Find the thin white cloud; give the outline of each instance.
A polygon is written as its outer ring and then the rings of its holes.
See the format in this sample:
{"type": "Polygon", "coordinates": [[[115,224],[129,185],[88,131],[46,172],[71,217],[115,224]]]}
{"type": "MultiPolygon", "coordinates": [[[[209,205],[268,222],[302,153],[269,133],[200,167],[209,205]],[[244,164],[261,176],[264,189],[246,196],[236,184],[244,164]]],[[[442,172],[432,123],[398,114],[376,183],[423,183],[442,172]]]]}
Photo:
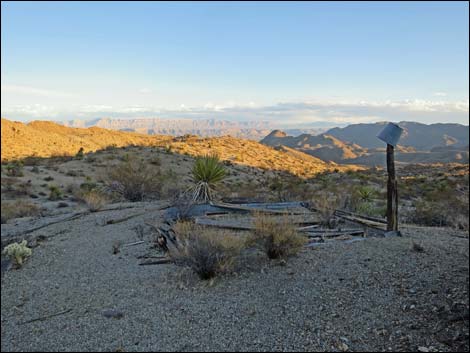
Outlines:
{"type": "Polygon", "coordinates": [[[58,98],[72,98],[76,96],[70,93],[52,90],[27,86],[15,85],[5,85],[1,84],[1,90],[2,94],[8,93],[13,94],[22,95],[37,96],[41,97],[58,98]]]}
{"type": "Polygon", "coordinates": [[[433,96],[440,97],[446,97],[447,95],[447,93],[445,92],[437,92],[433,93],[433,96]]]}
{"type": "Polygon", "coordinates": [[[288,125],[305,124],[317,122],[329,122],[333,124],[340,124],[381,121],[415,121],[424,123],[451,122],[468,124],[469,106],[469,100],[452,102],[437,100],[415,100],[400,101],[352,101],[336,100],[324,101],[312,100],[304,102],[283,102],[273,105],[263,106],[250,103],[243,105],[237,105],[232,102],[225,104],[217,104],[210,102],[201,107],[189,107],[183,104],[176,109],[160,109],[156,107],[144,106],[136,106],[116,107],[105,105],[92,105],[73,107],[66,111],[43,105],[2,107],[2,116],[7,118],[24,120],[41,119],[69,120],[73,119],[120,118],[203,119],[215,119],[237,121],[268,121],[278,124],[288,125]]]}

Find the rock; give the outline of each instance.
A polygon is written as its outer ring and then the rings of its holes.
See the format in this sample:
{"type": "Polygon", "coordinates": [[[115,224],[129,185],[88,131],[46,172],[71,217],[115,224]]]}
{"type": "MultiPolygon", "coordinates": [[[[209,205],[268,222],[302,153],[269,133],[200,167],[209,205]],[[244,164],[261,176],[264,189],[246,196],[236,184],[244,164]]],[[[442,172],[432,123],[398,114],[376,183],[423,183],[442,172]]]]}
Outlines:
{"type": "Polygon", "coordinates": [[[349,346],[343,342],[342,342],[338,345],[338,349],[341,351],[345,352],[349,350],[349,346]]]}
{"type": "Polygon", "coordinates": [[[418,351],[421,352],[430,352],[429,348],[425,347],[418,347],[418,351]]]}
{"type": "Polygon", "coordinates": [[[102,311],[102,315],[107,318],[111,318],[120,319],[124,316],[124,313],[118,310],[112,309],[107,309],[102,311]]]}

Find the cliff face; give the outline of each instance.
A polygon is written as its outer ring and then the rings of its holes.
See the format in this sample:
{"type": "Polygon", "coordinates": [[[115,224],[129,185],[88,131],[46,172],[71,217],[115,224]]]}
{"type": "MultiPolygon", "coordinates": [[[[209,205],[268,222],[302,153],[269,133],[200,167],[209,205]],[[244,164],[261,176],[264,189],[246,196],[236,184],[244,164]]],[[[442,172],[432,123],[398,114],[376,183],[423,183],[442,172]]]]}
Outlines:
{"type": "Polygon", "coordinates": [[[259,140],[268,134],[272,129],[271,123],[264,121],[232,121],[213,119],[166,119],[156,118],[134,119],[117,119],[103,118],[90,121],[73,120],[63,122],[62,124],[69,127],[90,127],[95,126],[107,129],[129,131],[145,134],[162,134],[167,135],[180,136],[188,134],[206,137],[213,136],[221,136],[230,135],[236,137],[259,140]]]}

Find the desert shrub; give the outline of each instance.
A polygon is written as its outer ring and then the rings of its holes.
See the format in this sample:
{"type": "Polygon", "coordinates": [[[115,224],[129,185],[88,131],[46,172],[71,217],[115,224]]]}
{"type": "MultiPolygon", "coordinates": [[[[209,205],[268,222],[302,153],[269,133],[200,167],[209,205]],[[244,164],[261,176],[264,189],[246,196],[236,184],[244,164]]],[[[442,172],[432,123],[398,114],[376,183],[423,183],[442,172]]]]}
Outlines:
{"type": "Polygon", "coordinates": [[[86,162],[91,164],[92,163],[96,162],[98,160],[96,156],[92,155],[89,154],[89,156],[88,154],[85,160],[86,162]]]}
{"type": "Polygon", "coordinates": [[[150,196],[157,195],[159,194],[161,190],[162,176],[159,169],[149,165],[145,162],[136,158],[130,158],[130,159],[115,166],[109,168],[106,176],[105,177],[105,182],[110,190],[117,193],[126,199],[133,202],[137,201],[141,201],[150,196]]]}
{"type": "Polygon", "coordinates": [[[293,224],[289,220],[287,216],[277,219],[260,214],[256,215],[254,223],[255,229],[247,239],[247,246],[251,247],[252,246],[259,248],[271,259],[284,258],[298,253],[302,249],[306,242],[306,238],[300,235],[293,224]]]}
{"type": "Polygon", "coordinates": [[[192,171],[192,177],[195,184],[193,188],[193,201],[209,201],[213,199],[213,194],[216,184],[221,182],[225,176],[225,168],[217,155],[213,154],[214,155],[207,155],[202,157],[198,157],[195,162],[192,171]]]}
{"type": "Polygon", "coordinates": [[[20,177],[24,175],[23,170],[23,162],[19,161],[12,161],[6,165],[6,174],[9,176],[16,177],[20,177]]]}
{"type": "Polygon", "coordinates": [[[59,187],[55,185],[50,185],[49,188],[49,200],[54,201],[56,201],[62,199],[63,195],[63,194],[59,187]]]}
{"type": "Polygon", "coordinates": [[[282,202],[296,200],[308,200],[311,196],[311,189],[307,183],[303,180],[299,178],[292,176],[287,176],[281,177],[276,175],[275,177],[267,179],[267,185],[270,191],[271,191],[276,195],[275,198],[278,201],[282,202]]]}
{"type": "Polygon", "coordinates": [[[424,193],[424,195],[416,200],[414,204],[415,210],[411,215],[411,219],[414,223],[431,226],[447,226],[467,230],[469,229],[469,220],[468,216],[469,212],[468,191],[464,192],[457,190],[456,187],[446,182],[444,183],[438,183],[434,184],[430,183],[432,187],[428,188],[424,193]]]}
{"type": "Polygon", "coordinates": [[[136,158],[132,156],[128,153],[124,153],[119,159],[124,162],[128,162],[132,157],[132,159],[136,158]]]}
{"type": "Polygon", "coordinates": [[[206,280],[228,271],[232,269],[243,247],[243,241],[240,237],[218,230],[206,228],[192,224],[188,222],[178,222],[174,228],[180,245],[179,250],[170,252],[170,255],[176,265],[187,267],[193,270],[201,279],[206,280]]]}
{"type": "Polygon", "coordinates": [[[358,197],[360,201],[365,202],[369,202],[373,201],[375,193],[374,189],[368,186],[360,186],[356,191],[358,197]]]}
{"type": "Polygon", "coordinates": [[[40,165],[43,160],[44,159],[36,156],[29,156],[22,159],[24,166],[35,166],[40,165]]]}
{"type": "Polygon", "coordinates": [[[40,214],[40,208],[36,204],[22,200],[20,200],[13,202],[2,202],[1,207],[1,223],[3,224],[7,222],[7,221],[11,219],[23,217],[36,216],[40,214]]]}
{"type": "Polygon", "coordinates": [[[82,160],[84,157],[84,148],[82,147],[80,147],[79,151],[76,153],[75,158],[75,159],[82,160]]]}
{"type": "Polygon", "coordinates": [[[320,216],[322,225],[331,228],[335,227],[335,219],[334,215],[336,209],[342,208],[344,203],[344,198],[342,195],[325,192],[316,193],[313,199],[310,203],[320,216]]]}
{"type": "Polygon", "coordinates": [[[108,201],[108,200],[105,194],[95,189],[90,191],[85,192],[81,195],[81,199],[84,201],[88,208],[91,212],[95,212],[101,209],[108,201]]]}
{"type": "Polygon", "coordinates": [[[31,170],[31,172],[36,173],[36,174],[40,173],[40,168],[39,170],[38,166],[33,166],[31,170]]]}
{"type": "Polygon", "coordinates": [[[84,191],[90,191],[96,188],[97,188],[98,184],[92,181],[91,177],[87,176],[86,175],[85,182],[81,183],[80,185],[80,189],[84,191]]]}
{"type": "Polygon", "coordinates": [[[24,261],[27,257],[31,256],[32,252],[32,250],[31,249],[27,247],[27,242],[28,241],[24,240],[20,243],[14,243],[10,244],[4,248],[3,253],[10,257],[15,264],[19,267],[23,266],[24,261]]]}
{"type": "Polygon", "coordinates": [[[48,176],[43,179],[45,181],[51,181],[55,179],[51,176],[48,176]]]}
{"type": "Polygon", "coordinates": [[[357,204],[355,208],[354,209],[355,212],[361,215],[373,217],[385,217],[386,215],[386,206],[382,206],[375,204],[377,203],[369,202],[362,202],[358,204],[357,204]]]}
{"type": "Polygon", "coordinates": [[[150,158],[149,163],[156,166],[161,166],[161,159],[157,156],[152,156],[154,157],[150,158]]]}

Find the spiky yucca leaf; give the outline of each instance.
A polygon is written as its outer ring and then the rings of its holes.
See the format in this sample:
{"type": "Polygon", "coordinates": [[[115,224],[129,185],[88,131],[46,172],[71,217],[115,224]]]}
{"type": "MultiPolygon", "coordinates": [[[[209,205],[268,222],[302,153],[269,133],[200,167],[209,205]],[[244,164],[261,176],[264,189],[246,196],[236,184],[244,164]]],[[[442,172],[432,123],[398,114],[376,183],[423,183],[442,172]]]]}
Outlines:
{"type": "Polygon", "coordinates": [[[225,176],[225,168],[220,162],[218,155],[207,155],[202,157],[197,158],[194,164],[192,172],[193,179],[196,183],[193,189],[193,201],[210,201],[213,197],[213,188],[218,182],[222,181],[225,176]]]}

